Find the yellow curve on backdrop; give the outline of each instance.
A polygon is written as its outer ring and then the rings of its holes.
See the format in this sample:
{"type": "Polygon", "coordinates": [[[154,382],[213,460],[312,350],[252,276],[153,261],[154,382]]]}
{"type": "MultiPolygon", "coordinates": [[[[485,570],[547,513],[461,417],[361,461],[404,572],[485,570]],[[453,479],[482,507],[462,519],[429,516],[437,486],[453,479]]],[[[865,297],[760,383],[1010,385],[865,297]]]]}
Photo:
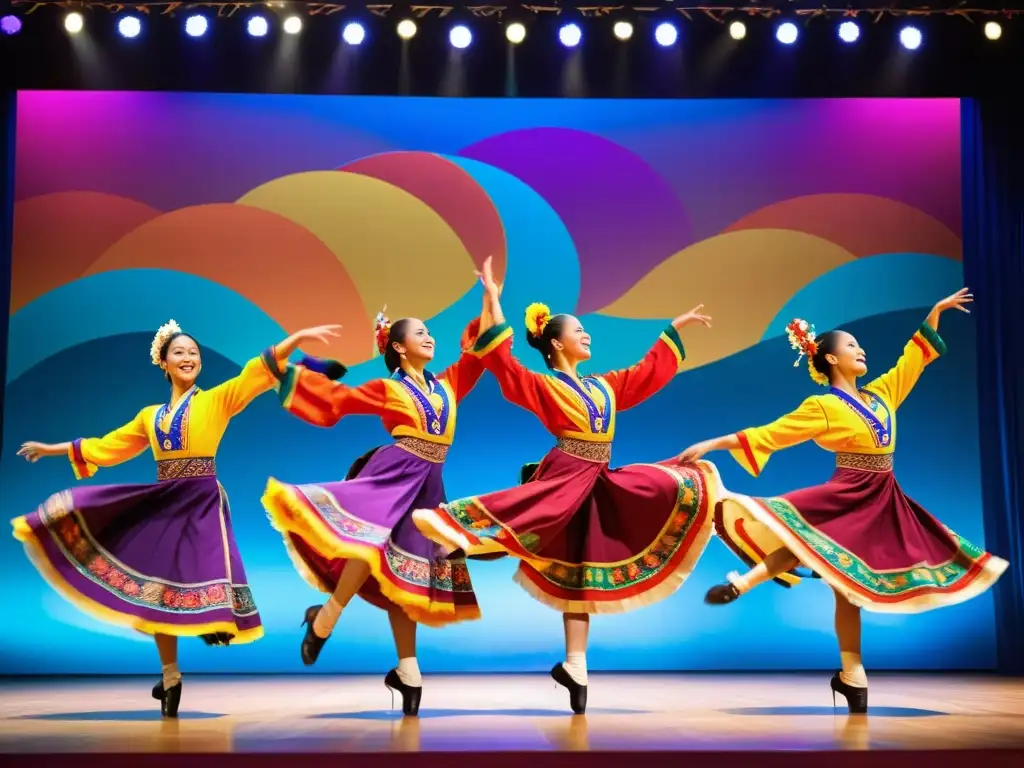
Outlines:
{"type": "Polygon", "coordinates": [[[730,356],[759,342],[767,326],[785,303],[802,288],[823,274],[856,258],[852,253],[826,240],[800,232],[774,229],[740,231],[719,235],[694,244],[678,252],[656,267],[620,298],[601,310],[599,314],[632,319],[672,318],[700,303],[713,318],[712,330],[688,329],[683,335],[690,366],[704,365],[730,356]]]}

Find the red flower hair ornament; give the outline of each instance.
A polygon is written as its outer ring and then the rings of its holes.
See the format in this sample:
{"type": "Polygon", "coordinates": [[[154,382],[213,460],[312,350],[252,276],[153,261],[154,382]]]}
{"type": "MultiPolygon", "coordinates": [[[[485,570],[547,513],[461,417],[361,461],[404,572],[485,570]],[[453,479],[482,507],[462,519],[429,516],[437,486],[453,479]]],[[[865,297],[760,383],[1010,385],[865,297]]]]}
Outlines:
{"type": "Polygon", "coordinates": [[[829,379],[814,367],[813,360],[818,348],[814,326],[803,319],[795,318],[786,327],[787,334],[791,347],[799,353],[793,367],[798,367],[802,358],[806,356],[809,374],[812,380],[821,386],[828,386],[829,379]]]}

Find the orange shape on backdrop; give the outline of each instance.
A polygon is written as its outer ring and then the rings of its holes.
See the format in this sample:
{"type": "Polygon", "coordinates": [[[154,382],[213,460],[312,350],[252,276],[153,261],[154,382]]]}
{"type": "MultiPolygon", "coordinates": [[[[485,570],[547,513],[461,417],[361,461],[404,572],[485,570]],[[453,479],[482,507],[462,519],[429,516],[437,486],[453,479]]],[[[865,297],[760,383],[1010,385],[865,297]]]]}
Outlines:
{"type": "Polygon", "coordinates": [[[340,170],[376,178],[404,190],[423,201],[445,220],[460,239],[477,267],[481,267],[487,256],[492,256],[495,276],[500,283],[504,278],[506,262],[506,247],[503,224],[494,204],[486,193],[472,177],[457,165],[435,154],[409,151],[398,151],[369,156],[345,165],[340,170]]]}
{"type": "Polygon", "coordinates": [[[14,222],[10,310],[12,314],[42,295],[83,276],[88,267],[119,239],[141,225],[159,216],[160,211],[131,199],[98,192],[72,191],[42,195],[17,202],[14,207],[14,222]]]}
{"type": "MultiPolygon", "coordinates": [[[[262,309],[288,332],[315,325],[338,323],[344,326],[340,337],[327,346],[317,342],[303,349],[307,353],[334,357],[350,365],[371,358],[373,346],[371,323],[353,281],[331,251],[313,234],[282,216],[244,205],[225,203],[184,208],[157,217],[120,240],[89,267],[87,274],[135,268],[171,269],[206,278],[237,292],[262,309]]],[[[268,345],[279,340],[267,339],[268,345]]]]}
{"type": "Polygon", "coordinates": [[[820,194],[789,199],[759,209],[730,225],[724,232],[757,229],[784,229],[805,232],[835,243],[859,257],[889,253],[916,253],[936,255],[958,260],[962,259],[962,242],[958,236],[938,220],[907,204],[878,196],[859,194],[820,194]]]}

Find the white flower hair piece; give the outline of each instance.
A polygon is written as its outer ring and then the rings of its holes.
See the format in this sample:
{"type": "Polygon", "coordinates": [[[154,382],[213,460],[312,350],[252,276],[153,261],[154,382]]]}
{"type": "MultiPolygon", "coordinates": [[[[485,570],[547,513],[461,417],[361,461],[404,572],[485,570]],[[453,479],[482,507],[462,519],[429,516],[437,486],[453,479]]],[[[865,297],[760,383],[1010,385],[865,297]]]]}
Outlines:
{"type": "Polygon", "coordinates": [[[182,329],[175,320],[171,319],[157,330],[152,342],[150,352],[151,360],[154,365],[159,366],[162,362],[160,354],[163,346],[170,338],[177,334],[182,333],[182,329]]]}

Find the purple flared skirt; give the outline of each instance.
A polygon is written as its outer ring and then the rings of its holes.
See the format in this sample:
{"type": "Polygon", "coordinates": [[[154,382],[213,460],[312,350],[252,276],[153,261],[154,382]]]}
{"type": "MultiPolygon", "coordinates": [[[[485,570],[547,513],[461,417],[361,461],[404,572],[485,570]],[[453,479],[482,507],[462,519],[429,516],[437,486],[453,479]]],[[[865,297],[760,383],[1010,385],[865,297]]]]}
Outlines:
{"type": "Polygon", "coordinates": [[[66,599],[101,620],[152,634],[201,637],[210,644],[243,643],[258,639],[264,632],[234,537],[227,496],[214,475],[166,480],[154,483],[78,487],[51,495],[36,511],[13,521],[15,537],[22,541],[31,560],[47,581],[66,599]]]}
{"type": "Polygon", "coordinates": [[[442,503],[445,499],[442,477],[443,463],[422,457],[396,444],[377,450],[353,479],[319,484],[289,485],[270,478],[262,501],[274,527],[281,533],[298,571],[313,587],[327,593],[333,592],[348,560],[359,560],[370,566],[370,576],[358,593],[362,598],[385,611],[396,605],[415,621],[433,627],[481,617],[464,556],[446,557],[446,550],[423,536],[411,521],[412,510],[442,503]]]}

